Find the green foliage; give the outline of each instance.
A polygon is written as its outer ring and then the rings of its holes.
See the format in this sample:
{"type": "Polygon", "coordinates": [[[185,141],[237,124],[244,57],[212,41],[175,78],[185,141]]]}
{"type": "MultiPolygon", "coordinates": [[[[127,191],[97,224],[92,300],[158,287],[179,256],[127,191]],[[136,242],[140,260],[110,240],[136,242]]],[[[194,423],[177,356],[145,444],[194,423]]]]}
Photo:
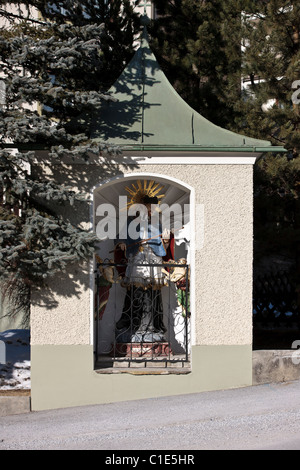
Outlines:
{"type": "Polygon", "coordinates": [[[269,140],[276,145],[283,145],[297,157],[300,148],[299,125],[300,115],[299,106],[293,105],[291,97],[293,93],[292,85],[295,80],[300,80],[300,54],[299,47],[300,7],[299,2],[291,2],[272,0],[266,2],[230,0],[215,0],[211,2],[195,0],[154,0],[159,16],[151,25],[152,45],[167,76],[180,95],[196,110],[216,124],[231,130],[251,136],[269,140]],[[241,84],[248,82],[250,86],[246,88],[241,84]],[[266,111],[266,104],[270,105],[266,111]]]}
{"type": "Polygon", "coordinates": [[[210,2],[200,0],[177,0],[170,2],[166,0],[153,0],[160,16],[152,25],[150,29],[152,36],[152,46],[166,75],[180,95],[196,110],[211,121],[223,127],[233,127],[235,119],[239,114],[239,110],[235,105],[236,101],[240,99],[241,84],[240,76],[241,62],[241,14],[240,2],[217,0],[210,2]]]}
{"type": "Polygon", "coordinates": [[[216,0],[209,2],[200,0],[153,0],[160,16],[151,24],[152,46],[167,76],[177,91],[192,107],[217,125],[242,134],[271,141],[275,145],[282,145],[288,150],[287,156],[265,155],[254,168],[254,232],[255,262],[264,257],[270,260],[272,255],[281,255],[294,263],[296,281],[300,294],[300,175],[300,113],[299,104],[292,103],[292,84],[300,79],[300,3],[295,1],[275,0],[262,1],[216,0]]]}
{"type": "MultiPolygon", "coordinates": [[[[86,197],[67,186],[58,186],[50,179],[42,180],[29,171],[35,155],[24,151],[36,146],[50,148],[50,157],[59,163],[67,155],[88,162],[90,155],[120,150],[90,143],[89,129],[104,100],[110,99],[104,93],[115,81],[134,53],[133,40],[139,28],[139,22],[129,0],[108,2],[104,0],[63,1],[30,0],[10,2],[18,6],[22,4],[26,6],[13,14],[3,8],[6,2],[0,0],[0,16],[8,21],[10,26],[0,29],[0,53],[3,73],[6,77],[6,106],[0,107],[0,143],[4,149],[7,142],[16,142],[23,151],[15,153],[2,150],[0,154],[0,183],[4,197],[0,217],[1,250],[0,269],[2,275],[15,273],[28,284],[37,284],[66,266],[68,262],[87,258],[93,248],[93,235],[69,224],[48,203],[54,200],[58,208],[63,204],[78,204],[86,197]],[[26,12],[34,7],[40,10],[42,16],[32,21],[26,12]]],[[[196,110],[216,124],[239,133],[270,140],[277,145],[283,145],[289,152],[287,157],[265,156],[255,168],[255,239],[263,253],[283,252],[299,261],[299,158],[300,141],[299,122],[300,116],[299,105],[292,103],[292,83],[300,78],[300,54],[299,49],[300,5],[296,1],[272,0],[266,2],[231,0],[172,0],[153,0],[160,16],[149,25],[151,45],[167,77],[182,97],[196,110]],[[248,80],[250,86],[245,90],[241,83],[248,80]]]]}
{"type": "Polygon", "coordinates": [[[89,204],[87,195],[79,192],[67,185],[59,184],[49,175],[34,172],[36,155],[34,149],[47,149],[50,160],[57,165],[62,165],[65,157],[88,163],[90,157],[101,153],[108,156],[120,151],[104,145],[96,145],[90,141],[90,125],[101,110],[103,102],[110,98],[104,92],[114,82],[133,53],[133,39],[141,25],[128,0],[111,2],[100,1],[52,1],[28,0],[10,2],[20,8],[14,13],[4,7],[6,2],[0,1],[0,19],[7,21],[0,30],[1,74],[5,77],[6,93],[6,104],[0,107],[0,194],[2,205],[0,212],[0,274],[6,291],[17,301],[19,291],[21,302],[29,297],[24,294],[24,286],[43,286],[48,277],[66,269],[70,263],[88,259],[94,252],[96,237],[94,233],[74,226],[62,216],[61,206],[65,204],[76,206],[82,202],[89,204]],[[38,18],[32,19],[32,7],[38,8],[41,14],[38,18]],[[20,150],[8,150],[10,146],[20,150]]]}
{"type": "MultiPolygon", "coordinates": [[[[270,140],[275,144],[284,145],[288,152],[286,157],[265,157],[256,165],[254,177],[255,197],[255,221],[254,230],[256,259],[271,254],[279,254],[294,264],[293,271],[298,291],[300,292],[300,149],[300,115],[299,104],[292,102],[293,83],[300,79],[300,44],[299,40],[300,26],[300,2],[271,0],[267,2],[248,1],[244,16],[243,33],[245,44],[242,73],[244,77],[249,77],[250,86],[241,107],[245,116],[245,120],[242,129],[250,135],[270,140]]],[[[297,302],[300,308],[300,295],[297,302]]]]}
{"type": "Polygon", "coordinates": [[[300,79],[300,2],[289,1],[271,0],[267,2],[248,2],[247,10],[244,15],[243,35],[246,46],[244,50],[243,67],[243,77],[249,77],[251,84],[244,108],[246,119],[244,130],[253,135],[270,139],[273,143],[285,146],[296,158],[300,153],[300,116],[299,105],[292,102],[292,95],[294,91],[292,87],[293,82],[300,79]],[[264,107],[268,103],[268,110],[264,107]]]}

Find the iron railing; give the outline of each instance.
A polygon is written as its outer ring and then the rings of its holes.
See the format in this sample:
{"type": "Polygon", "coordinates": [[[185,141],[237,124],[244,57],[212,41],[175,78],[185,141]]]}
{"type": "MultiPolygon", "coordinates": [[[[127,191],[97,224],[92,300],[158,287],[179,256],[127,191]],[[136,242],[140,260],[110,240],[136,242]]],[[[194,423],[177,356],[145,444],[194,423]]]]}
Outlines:
{"type": "Polygon", "coordinates": [[[253,320],[254,326],[271,327],[275,328],[280,327],[300,327],[300,312],[297,297],[297,285],[295,276],[292,271],[269,271],[269,272],[256,276],[253,283],[253,320]]]}
{"type": "Polygon", "coordinates": [[[172,262],[134,264],[138,266],[147,267],[150,271],[156,268],[162,269],[165,275],[163,285],[158,287],[154,282],[147,290],[144,286],[134,285],[124,285],[124,276],[126,265],[105,260],[98,264],[95,273],[95,363],[98,368],[106,362],[108,358],[112,361],[135,363],[139,362],[143,368],[148,361],[175,363],[180,362],[189,362],[190,352],[190,303],[189,280],[189,264],[172,262]],[[176,268],[180,269],[180,275],[176,275],[176,268]]]}

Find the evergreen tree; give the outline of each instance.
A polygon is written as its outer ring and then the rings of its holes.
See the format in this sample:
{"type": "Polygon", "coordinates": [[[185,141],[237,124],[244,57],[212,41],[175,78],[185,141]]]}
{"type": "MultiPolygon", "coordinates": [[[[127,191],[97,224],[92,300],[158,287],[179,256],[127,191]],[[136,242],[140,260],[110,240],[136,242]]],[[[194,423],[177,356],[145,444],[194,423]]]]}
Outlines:
{"type": "Polygon", "coordinates": [[[209,2],[205,0],[153,0],[159,17],[152,23],[150,30],[152,35],[152,46],[167,77],[184,100],[193,108],[205,117],[216,124],[229,129],[234,129],[236,120],[240,115],[240,111],[236,104],[241,95],[241,2],[237,0],[215,0],[209,2]]]}
{"type": "Polygon", "coordinates": [[[251,84],[244,103],[244,113],[246,117],[245,128],[249,134],[259,137],[268,138],[274,143],[285,146],[290,152],[290,156],[297,157],[300,151],[300,117],[299,106],[292,101],[292,96],[295,91],[292,87],[294,82],[300,79],[300,6],[299,2],[279,0],[270,0],[266,2],[248,1],[243,14],[243,40],[245,45],[244,50],[242,76],[250,79],[251,84]]]}
{"type": "Polygon", "coordinates": [[[89,137],[91,123],[101,108],[103,100],[111,99],[104,92],[121,72],[125,63],[133,53],[133,40],[139,27],[139,22],[128,0],[109,2],[103,1],[57,1],[28,0],[12,2],[18,9],[12,13],[1,0],[0,18],[6,21],[0,30],[0,52],[2,87],[5,103],[2,96],[0,111],[0,186],[2,201],[0,212],[0,274],[5,290],[23,305],[24,297],[28,307],[28,289],[23,286],[42,286],[48,277],[66,268],[69,263],[88,258],[93,254],[96,238],[95,234],[74,226],[62,217],[59,205],[87,201],[87,195],[75,191],[66,185],[59,185],[50,177],[41,180],[34,170],[35,148],[47,150],[53,162],[60,163],[65,155],[88,162],[90,155],[108,154],[119,150],[93,144],[89,137]],[[38,8],[41,14],[38,18],[32,19],[32,8],[38,8]]]}
{"type": "Polygon", "coordinates": [[[299,106],[292,103],[293,83],[300,80],[299,39],[300,6],[298,2],[279,0],[258,1],[254,0],[214,0],[209,2],[205,0],[154,0],[158,17],[151,25],[152,45],[167,76],[180,95],[196,110],[216,124],[237,132],[263,139],[270,139],[275,145],[283,145],[297,157],[299,150],[300,140],[299,131],[299,106]],[[246,89],[241,85],[248,80],[251,85],[246,89]],[[267,108],[270,100],[274,100],[274,106],[267,108]]]}
{"type": "Polygon", "coordinates": [[[214,0],[209,2],[205,0],[153,0],[159,17],[151,25],[152,45],[167,76],[180,95],[197,111],[216,124],[239,133],[271,141],[274,145],[282,145],[288,150],[287,156],[265,156],[255,165],[254,180],[254,212],[255,260],[280,254],[294,262],[297,267],[294,271],[299,293],[298,304],[300,309],[300,156],[300,121],[299,100],[300,94],[292,86],[300,88],[300,53],[299,48],[300,2],[281,0],[248,0],[242,2],[238,0],[214,0]],[[251,86],[245,87],[246,82],[251,86]]]}
{"type": "Polygon", "coordinates": [[[300,7],[299,2],[276,0],[266,2],[248,1],[245,9],[243,28],[245,43],[243,66],[243,76],[249,78],[251,84],[241,107],[246,118],[243,128],[250,135],[271,140],[275,144],[283,145],[288,151],[287,156],[265,157],[259,161],[255,168],[255,248],[255,256],[258,262],[261,256],[272,255],[281,255],[293,262],[292,276],[296,284],[298,304],[300,310],[300,114],[299,105],[293,85],[300,80],[300,7]]]}

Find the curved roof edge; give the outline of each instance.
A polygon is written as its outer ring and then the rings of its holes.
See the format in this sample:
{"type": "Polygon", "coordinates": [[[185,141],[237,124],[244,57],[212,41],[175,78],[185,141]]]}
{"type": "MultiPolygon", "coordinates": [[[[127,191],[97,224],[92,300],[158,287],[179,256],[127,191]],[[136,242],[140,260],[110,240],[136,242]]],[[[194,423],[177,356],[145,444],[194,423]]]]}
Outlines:
{"type": "Polygon", "coordinates": [[[109,92],[115,101],[107,102],[92,131],[91,138],[95,141],[106,141],[112,144],[119,145],[128,150],[168,150],[179,151],[186,150],[190,151],[253,152],[287,152],[283,147],[272,146],[271,142],[253,138],[230,131],[213,124],[189,106],[174,89],[161,69],[148,43],[146,28],[145,27],[140,46],[133,57],[109,92]]]}

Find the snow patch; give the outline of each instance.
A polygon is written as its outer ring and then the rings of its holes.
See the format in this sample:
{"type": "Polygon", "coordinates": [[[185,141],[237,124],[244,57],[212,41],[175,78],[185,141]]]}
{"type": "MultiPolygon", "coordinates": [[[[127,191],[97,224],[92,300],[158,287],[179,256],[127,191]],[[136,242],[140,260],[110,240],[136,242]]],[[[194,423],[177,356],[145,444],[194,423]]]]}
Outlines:
{"type": "Polygon", "coordinates": [[[13,329],[0,332],[0,341],[4,342],[6,355],[6,364],[0,364],[0,390],[10,390],[31,389],[31,381],[30,370],[31,366],[30,357],[30,330],[13,329]]]}

